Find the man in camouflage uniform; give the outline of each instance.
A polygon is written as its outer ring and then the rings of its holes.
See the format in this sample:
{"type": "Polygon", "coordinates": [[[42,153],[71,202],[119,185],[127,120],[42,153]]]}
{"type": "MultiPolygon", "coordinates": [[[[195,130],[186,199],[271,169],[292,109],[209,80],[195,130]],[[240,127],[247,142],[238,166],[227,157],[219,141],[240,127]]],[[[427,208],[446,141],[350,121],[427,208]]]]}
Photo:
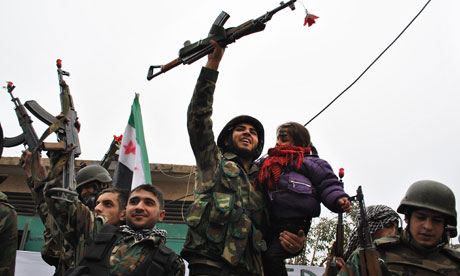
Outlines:
{"type": "MultiPolygon", "coordinates": [[[[43,235],[44,239],[44,244],[41,251],[42,259],[51,266],[55,266],[56,268],[54,276],[59,276],[64,275],[65,271],[70,268],[74,259],[73,251],[67,241],[63,237],[56,224],[53,217],[49,215],[49,211],[43,195],[44,183],[39,183],[33,179],[31,168],[32,153],[25,149],[20,159],[23,168],[26,172],[27,176],[27,182],[36,206],[38,214],[45,227],[43,235]]],[[[39,156],[35,164],[37,177],[41,179],[45,179],[47,175],[47,171],[42,162],[41,156],[39,156]]]]}
{"type": "MultiPolygon", "coordinates": [[[[55,276],[64,275],[69,268],[73,267],[83,258],[84,252],[84,242],[87,238],[81,237],[79,242],[71,244],[63,235],[55,221],[53,216],[49,215],[48,207],[43,192],[45,182],[38,182],[33,179],[31,168],[32,153],[26,150],[21,157],[22,165],[28,177],[27,182],[32,194],[32,196],[37,207],[37,211],[45,227],[44,234],[44,244],[41,251],[42,259],[50,265],[56,267],[55,276]]],[[[115,225],[120,225],[120,214],[124,214],[124,209],[126,205],[127,195],[122,195],[124,191],[112,191],[112,202],[121,207],[117,215],[116,213],[109,214],[102,201],[96,213],[100,215],[105,215],[115,225]],[[123,199],[121,202],[117,199],[123,199]]],[[[47,175],[47,171],[42,162],[41,156],[37,158],[35,165],[37,176],[41,179],[45,179],[47,175]]],[[[98,174],[87,174],[80,178],[81,182],[87,183],[87,180],[92,178],[107,179],[103,172],[98,174]]],[[[58,176],[55,180],[59,181],[62,176],[58,176]]],[[[107,193],[104,197],[109,196],[107,193]]],[[[100,173],[100,170],[95,171],[100,173]]]]}
{"type": "MultiPolygon", "coordinates": [[[[411,185],[396,211],[405,215],[405,221],[407,225],[401,236],[389,236],[379,239],[374,242],[381,260],[384,274],[412,276],[413,275],[444,275],[449,276],[460,275],[460,252],[447,246],[448,241],[447,236],[450,226],[457,226],[457,216],[455,208],[455,197],[450,188],[443,184],[429,180],[422,180],[411,185]]],[[[361,251],[355,251],[339,274],[344,276],[361,275],[363,266],[360,262],[361,251]]]]}
{"type": "Polygon", "coordinates": [[[7,197],[4,193],[0,192],[0,243],[2,247],[0,251],[0,275],[5,276],[14,276],[15,268],[15,264],[16,252],[18,245],[17,217],[16,211],[12,205],[7,202],[7,197]]]}
{"type": "Polygon", "coordinates": [[[95,256],[91,246],[95,245],[89,241],[93,240],[97,243],[103,241],[107,236],[104,229],[108,219],[104,216],[95,216],[92,211],[78,200],[76,196],[68,195],[70,202],[54,198],[47,192],[54,187],[59,187],[58,183],[50,182],[46,184],[45,193],[50,212],[54,218],[59,228],[71,245],[76,247],[77,243],[81,243],[81,236],[87,240],[83,243],[86,247],[84,251],[86,252],[82,262],[74,269],[70,271],[65,275],[106,275],[93,272],[89,267],[97,261],[96,265],[105,266],[107,275],[145,275],[148,271],[152,275],[170,275],[179,276],[185,274],[185,269],[181,258],[169,249],[161,251],[160,254],[167,255],[170,261],[167,266],[159,266],[152,268],[146,261],[155,262],[158,250],[166,241],[166,231],[154,228],[156,223],[163,220],[165,213],[163,196],[154,186],[146,184],[136,187],[130,194],[126,208],[126,225],[118,226],[115,231],[118,235],[111,247],[104,251],[108,254],[95,256]],[[163,270],[163,274],[159,273],[159,269],[163,270]],[[102,231],[102,236],[98,234],[102,231]]]}
{"type": "MultiPolygon", "coordinates": [[[[264,141],[264,132],[262,124],[256,119],[246,115],[235,117],[223,129],[215,144],[211,120],[213,95],[218,74],[217,69],[223,54],[224,50],[212,41],[215,51],[208,56],[208,62],[201,72],[192,98],[188,110],[188,128],[191,146],[195,156],[197,169],[194,189],[195,199],[188,211],[186,218],[186,222],[189,227],[184,247],[181,254],[189,263],[190,275],[263,275],[261,251],[267,248],[261,236],[265,221],[264,200],[261,190],[252,184],[254,178],[257,174],[258,167],[252,163],[262,153],[264,141]]],[[[282,243],[286,250],[295,253],[301,249],[304,237],[298,237],[294,234],[283,234],[282,243]]]]}

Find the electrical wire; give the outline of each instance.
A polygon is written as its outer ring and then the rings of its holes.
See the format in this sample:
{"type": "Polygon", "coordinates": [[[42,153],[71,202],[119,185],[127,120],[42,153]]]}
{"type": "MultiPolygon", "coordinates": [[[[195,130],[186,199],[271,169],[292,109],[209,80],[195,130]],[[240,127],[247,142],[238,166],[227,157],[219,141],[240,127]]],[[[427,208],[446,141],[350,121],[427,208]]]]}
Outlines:
{"type": "MultiPolygon", "coordinates": [[[[180,179],[190,177],[189,174],[188,174],[184,176],[173,176],[168,174],[163,171],[159,165],[155,167],[161,172],[159,173],[161,173],[165,176],[170,177],[168,178],[180,179]]],[[[195,172],[193,172],[194,170],[194,166],[190,166],[193,168],[191,168],[192,170],[192,174],[195,172]]]]}
{"type": "Polygon", "coordinates": [[[400,33],[374,60],[353,82],[344,90],[337,96],[318,113],[305,124],[303,125],[306,126],[328,108],[340,97],[359,80],[373,65],[389,48],[393,45],[408,28],[423,11],[431,1],[432,0],[428,0],[427,2],[417,14],[410,22],[400,33]]]}

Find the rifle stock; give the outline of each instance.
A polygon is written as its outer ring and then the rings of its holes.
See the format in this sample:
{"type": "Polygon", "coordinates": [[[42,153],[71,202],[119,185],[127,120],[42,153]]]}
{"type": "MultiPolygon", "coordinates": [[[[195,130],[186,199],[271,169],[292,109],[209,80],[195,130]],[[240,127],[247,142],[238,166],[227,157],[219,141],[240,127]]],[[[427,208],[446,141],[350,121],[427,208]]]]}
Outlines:
{"type": "Polygon", "coordinates": [[[244,36],[265,30],[265,23],[271,19],[273,15],[284,8],[289,7],[293,10],[295,9],[294,3],[298,0],[291,0],[286,3],[281,2],[279,6],[256,19],[250,20],[236,27],[224,29],[223,26],[230,16],[223,11],[219,15],[212,26],[207,38],[198,41],[192,44],[184,45],[184,47],[179,50],[179,57],[170,62],[165,65],[153,65],[149,67],[147,78],[149,81],[155,77],[181,64],[190,64],[213,52],[214,47],[210,43],[211,39],[215,41],[222,47],[232,43],[244,36]],[[160,68],[160,72],[154,73],[154,68],[160,68]]]}

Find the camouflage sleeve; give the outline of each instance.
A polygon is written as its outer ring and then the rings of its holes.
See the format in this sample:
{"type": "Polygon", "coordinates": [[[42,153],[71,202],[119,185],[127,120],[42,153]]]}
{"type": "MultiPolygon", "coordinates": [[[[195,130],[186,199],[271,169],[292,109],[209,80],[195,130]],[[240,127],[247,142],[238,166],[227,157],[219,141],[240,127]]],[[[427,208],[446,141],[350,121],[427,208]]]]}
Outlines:
{"type": "Polygon", "coordinates": [[[47,183],[45,189],[46,200],[50,213],[54,218],[59,229],[64,234],[64,238],[74,247],[78,247],[80,242],[94,236],[97,229],[95,227],[96,218],[92,211],[78,200],[77,196],[68,194],[58,194],[58,196],[66,197],[67,200],[53,198],[47,195],[47,191],[54,187],[63,187],[58,183],[60,179],[59,177],[54,180],[47,183]]]}
{"type": "Polygon", "coordinates": [[[356,276],[361,275],[360,270],[360,254],[359,250],[355,250],[353,254],[349,257],[344,267],[342,267],[342,268],[338,274],[340,276],[356,276]]]}
{"type": "Polygon", "coordinates": [[[212,122],[211,118],[212,112],[213,96],[218,75],[217,71],[206,68],[203,67],[199,77],[190,103],[188,108],[187,117],[187,125],[192,149],[194,153],[198,170],[202,172],[198,177],[202,180],[195,183],[201,183],[213,180],[215,169],[217,166],[219,159],[219,151],[214,138],[214,134],[212,128],[212,122]]]}
{"type": "Polygon", "coordinates": [[[0,275],[10,276],[14,276],[15,265],[15,261],[18,238],[17,235],[17,217],[16,212],[11,205],[7,204],[0,203],[0,239],[2,247],[2,250],[0,250],[0,275]]]}
{"type": "Polygon", "coordinates": [[[32,197],[35,203],[37,210],[37,212],[45,226],[46,227],[47,227],[46,223],[49,211],[44,197],[43,191],[44,187],[44,183],[40,183],[35,188],[34,181],[33,177],[30,177],[27,179],[27,183],[31,192],[32,197]]]}

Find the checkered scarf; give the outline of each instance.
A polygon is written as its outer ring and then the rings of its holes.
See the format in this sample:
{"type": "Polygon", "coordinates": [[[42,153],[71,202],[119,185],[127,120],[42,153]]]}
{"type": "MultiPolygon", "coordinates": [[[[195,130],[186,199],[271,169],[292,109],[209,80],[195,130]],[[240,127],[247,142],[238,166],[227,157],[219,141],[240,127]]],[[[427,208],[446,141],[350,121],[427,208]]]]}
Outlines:
{"type": "Polygon", "coordinates": [[[159,238],[161,243],[165,244],[167,237],[167,232],[166,230],[158,229],[159,228],[147,229],[135,230],[130,227],[131,226],[125,225],[121,225],[119,231],[124,234],[124,238],[129,238],[133,237],[137,243],[142,240],[156,237],[159,238]]]}
{"type": "MultiPolygon", "coordinates": [[[[394,221],[399,222],[400,218],[398,214],[391,208],[387,206],[383,205],[373,205],[367,207],[367,216],[369,225],[369,229],[371,236],[376,232],[381,229],[387,224],[394,221]]],[[[360,223],[360,215],[358,214],[356,226],[352,232],[348,241],[348,247],[344,255],[344,260],[347,260],[351,255],[357,248],[359,244],[358,234],[358,230],[357,228],[360,223]]]]}

